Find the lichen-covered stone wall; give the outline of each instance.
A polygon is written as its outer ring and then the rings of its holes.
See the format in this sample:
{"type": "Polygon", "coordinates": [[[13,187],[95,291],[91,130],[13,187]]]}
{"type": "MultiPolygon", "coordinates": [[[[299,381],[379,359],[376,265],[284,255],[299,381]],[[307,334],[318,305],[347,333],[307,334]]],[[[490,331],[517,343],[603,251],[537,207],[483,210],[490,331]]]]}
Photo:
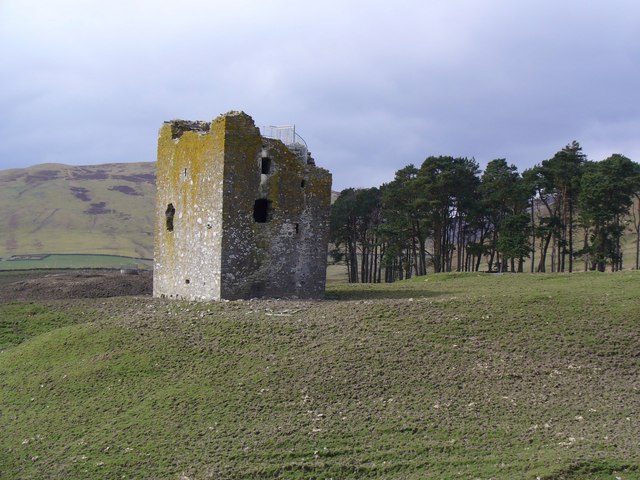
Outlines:
{"type": "Polygon", "coordinates": [[[251,118],[244,113],[232,112],[217,118],[212,123],[177,121],[166,123],[161,130],[158,147],[158,183],[156,213],[156,256],[154,274],[154,295],[188,299],[233,299],[263,297],[323,298],[325,285],[331,184],[331,175],[327,171],[300,159],[279,141],[261,137],[251,118]],[[172,230],[168,229],[167,210],[170,203],[174,208],[172,230]]]}
{"type": "Polygon", "coordinates": [[[224,149],[225,126],[223,121],[205,125],[201,122],[166,122],[160,131],[158,146],[154,276],[154,295],[190,299],[220,299],[220,287],[222,224],[224,149]],[[175,210],[173,217],[173,227],[171,231],[167,227],[167,211],[171,204],[175,210]]]}

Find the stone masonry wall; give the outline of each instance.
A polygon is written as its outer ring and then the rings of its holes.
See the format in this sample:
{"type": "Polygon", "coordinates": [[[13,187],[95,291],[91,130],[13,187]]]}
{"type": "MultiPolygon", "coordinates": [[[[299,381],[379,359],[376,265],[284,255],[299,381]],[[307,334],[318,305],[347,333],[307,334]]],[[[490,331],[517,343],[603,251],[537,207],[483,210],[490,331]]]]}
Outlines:
{"type": "Polygon", "coordinates": [[[199,122],[183,122],[165,123],[160,132],[158,146],[155,243],[154,282],[154,296],[191,299],[220,299],[220,293],[224,149],[224,121],[217,121],[210,124],[199,122]],[[170,204],[175,210],[173,217],[173,232],[167,229],[167,211],[170,204]]]}
{"type": "Polygon", "coordinates": [[[231,299],[263,297],[323,298],[325,287],[331,176],[327,171],[301,160],[279,141],[261,137],[251,118],[243,113],[231,112],[218,118],[211,123],[175,121],[164,126],[160,133],[158,152],[158,182],[156,244],[156,265],[154,273],[154,295],[191,299],[231,299]],[[173,232],[166,231],[166,214],[167,204],[173,203],[175,210],[173,232]]]}

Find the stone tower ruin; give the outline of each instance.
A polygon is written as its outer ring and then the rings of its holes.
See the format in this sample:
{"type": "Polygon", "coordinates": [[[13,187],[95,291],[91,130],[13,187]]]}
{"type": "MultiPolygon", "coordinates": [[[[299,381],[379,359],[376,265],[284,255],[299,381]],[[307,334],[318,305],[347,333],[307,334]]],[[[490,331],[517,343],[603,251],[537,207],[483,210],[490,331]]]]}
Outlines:
{"type": "Polygon", "coordinates": [[[164,123],[159,135],[158,146],[154,277],[153,296],[194,300],[247,299],[257,297],[301,298],[323,298],[325,288],[331,185],[331,173],[316,166],[306,150],[295,144],[287,146],[280,140],[263,137],[251,118],[243,112],[228,112],[209,123],[177,120],[164,123]]]}

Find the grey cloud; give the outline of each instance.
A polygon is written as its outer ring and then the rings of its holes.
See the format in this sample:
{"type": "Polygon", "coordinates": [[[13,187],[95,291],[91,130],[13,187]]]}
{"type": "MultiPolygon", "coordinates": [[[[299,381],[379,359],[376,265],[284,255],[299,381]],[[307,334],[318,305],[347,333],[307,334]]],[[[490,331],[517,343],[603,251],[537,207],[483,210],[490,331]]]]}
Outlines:
{"type": "Polygon", "coordinates": [[[640,48],[640,6],[627,0],[592,6],[576,1],[485,1],[309,2],[222,2],[197,0],[181,6],[169,1],[85,2],[75,1],[6,0],[0,6],[0,43],[11,47],[0,50],[0,162],[3,169],[51,161],[76,164],[154,160],[157,130],[163,120],[174,118],[210,119],[230,109],[241,109],[253,116],[258,125],[295,123],[318,161],[334,173],[334,188],[377,185],[392,179],[394,171],[409,163],[419,164],[428,154],[474,156],[481,164],[501,156],[523,169],[543,160],[573,139],[580,141],[589,157],[597,160],[614,152],[640,156],[636,133],[640,124],[637,59],[640,48]]]}

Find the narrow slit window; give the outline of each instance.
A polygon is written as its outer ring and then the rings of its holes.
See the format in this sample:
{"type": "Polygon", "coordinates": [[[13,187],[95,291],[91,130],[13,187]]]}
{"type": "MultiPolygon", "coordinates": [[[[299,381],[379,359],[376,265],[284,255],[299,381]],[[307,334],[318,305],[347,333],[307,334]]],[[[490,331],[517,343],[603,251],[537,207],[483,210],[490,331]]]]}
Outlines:
{"type": "Polygon", "coordinates": [[[165,212],[166,224],[166,230],[170,232],[174,230],[174,222],[175,208],[172,203],[169,203],[165,212]]]}
{"type": "Polygon", "coordinates": [[[254,205],[254,211],[253,215],[255,222],[260,223],[265,223],[269,221],[271,212],[271,206],[272,202],[267,199],[256,199],[254,205]]]}
{"type": "Polygon", "coordinates": [[[270,174],[271,168],[271,159],[267,157],[261,159],[261,173],[264,174],[270,174]]]}
{"type": "Polygon", "coordinates": [[[299,234],[299,224],[297,223],[294,224],[295,228],[295,233],[298,234],[299,234]]]}
{"type": "Polygon", "coordinates": [[[306,184],[306,183],[305,179],[302,179],[300,183],[300,187],[303,188],[305,188],[306,184]]]}

